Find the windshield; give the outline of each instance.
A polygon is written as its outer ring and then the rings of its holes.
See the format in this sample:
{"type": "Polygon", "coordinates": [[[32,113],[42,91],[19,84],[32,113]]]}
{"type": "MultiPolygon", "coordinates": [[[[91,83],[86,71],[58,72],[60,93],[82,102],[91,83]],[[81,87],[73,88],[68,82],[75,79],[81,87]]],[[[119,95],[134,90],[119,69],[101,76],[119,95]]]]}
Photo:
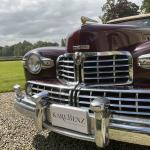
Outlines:
{"type": "Polygon", "coordinates": [[[149,29],[150,25],[150,18],[148,18],[144,19],[134,20],[118,23],[116,24],[129,25],[134,25],[140,27],[148,27],[149,29]]]}

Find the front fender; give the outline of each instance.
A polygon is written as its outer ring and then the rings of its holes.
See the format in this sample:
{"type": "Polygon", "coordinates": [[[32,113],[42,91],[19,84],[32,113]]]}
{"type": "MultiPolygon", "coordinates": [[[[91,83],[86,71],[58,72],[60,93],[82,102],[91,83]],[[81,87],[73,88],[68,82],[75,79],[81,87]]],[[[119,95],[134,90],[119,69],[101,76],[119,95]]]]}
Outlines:
{"type": "Polygon", "coordinates": [[[42,69],[40,73],[38,74],[33,74],[31,73],[24,67],[25,76],[27,81],[30,80],[50,80],[52,78],[56,78],[56,61],[58,57],[66,52],[66,49],[65,48],[55,47],[40,47],[42,48],[37,48],[30,51],[25,54],[23,58],[23,61],[27,61],[26,60],[31,53],[35,53],[40,55],[41,57],[48,58],[52,58],[50,59],[54,60],[54,65],[55,63],[54,67],[45,69],[42,69]]]}
{"type": "Polygon", "coordinates": [[[150,86],[150,71],[149,69],[145,69],[141,68],[138,64],[138,57],[142,55],[150,53],[150,41],[146,41],[148,42],[145,42],[141,44],[140,44],[135,48],[133,53],[134,65],[134,85],[136,86],[145,87],[149,88],[150,86]]]}

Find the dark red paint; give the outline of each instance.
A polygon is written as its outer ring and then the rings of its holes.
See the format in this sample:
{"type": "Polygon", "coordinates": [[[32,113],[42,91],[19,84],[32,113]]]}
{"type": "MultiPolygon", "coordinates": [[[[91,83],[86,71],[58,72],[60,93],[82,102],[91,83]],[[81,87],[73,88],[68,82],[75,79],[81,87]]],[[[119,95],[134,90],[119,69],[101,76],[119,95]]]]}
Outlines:
{"type": "MultiPolygon", "coordinates": [[[[143,54],[145,54],[150,53],[150,42],[146,40],[146,35],[150,35],[150,30],[133,26],[125,25],[118,25],[112,24],[114,25],[108,24],[109,25],[92,24],[89,24],[81,26],[81,28],[74,32],[68,37],[67,48],[52,48],[48,47],[44,48],[39,48],[31,51],[25,55],[25,59],[31,52],[39,53],[41,56],[54,59],[56,61],[57,57],[67,52],[69,53],[73,53],[75,52],[73,48],[73,46],[84,45],[89,45],[90,49],[86,50],[82,50],[82,49],[79,51],[86,52],[94,52],[115,51],[130,51],[133,57],[134,61],[134,81],[132,86],[149,88],[150,86],[150,70],[143,69],[138,66],[137,61],[137,57],[143,54]]],[[[53,78],[56,78],[56,69],[55,67],[50,69],[44,70],[39,74],[38,75],[34,75],[30,74],[25,68],[26,79],[29,80],[46,80],[46,81],[53,78]]]]}

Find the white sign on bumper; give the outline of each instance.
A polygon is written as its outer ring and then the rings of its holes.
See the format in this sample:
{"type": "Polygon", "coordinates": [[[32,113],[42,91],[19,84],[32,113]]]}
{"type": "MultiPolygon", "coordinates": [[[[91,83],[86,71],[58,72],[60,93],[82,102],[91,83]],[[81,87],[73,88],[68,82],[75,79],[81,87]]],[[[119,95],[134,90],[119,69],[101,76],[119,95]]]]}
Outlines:
{"type": "Polygon", "coordinates": [[[51,104],[53,105],[50,105],[51,118],[51,122],[53,126],[56,126],[68,129],[79,132],[83,133],[88,134],[88,114],[87,110],[82,109],[74,107],[61,105],[55,104],[51,104]]]}

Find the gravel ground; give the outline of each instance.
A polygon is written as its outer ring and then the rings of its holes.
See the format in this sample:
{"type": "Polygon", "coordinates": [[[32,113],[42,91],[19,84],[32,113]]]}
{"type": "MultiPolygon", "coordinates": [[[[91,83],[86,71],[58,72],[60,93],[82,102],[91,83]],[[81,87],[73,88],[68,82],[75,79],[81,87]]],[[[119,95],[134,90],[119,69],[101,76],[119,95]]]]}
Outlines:
{"type": "MultiPolygon", "coordinates": [[[[26,150],[30,150],[34,149],[39,150],[87,150],[98,150],[94,143],[86,142],[74,139],[69,138],[64,136],[53,133],[43,132],[42,134],[38,134],[35,128],[34,124],[32,120],[23,116],[15,111],[13,107],[14,93],[10,92],[12,93],[8,93],[0,94],[0,150],[19,150],[21,149],[26,150]]],[[[130,144],[119,142],[111,141],[109,147],[107,147],[107,150],[146,150],[150,149],[150,147],[146,147],[137,145],[130,144]]]]}

